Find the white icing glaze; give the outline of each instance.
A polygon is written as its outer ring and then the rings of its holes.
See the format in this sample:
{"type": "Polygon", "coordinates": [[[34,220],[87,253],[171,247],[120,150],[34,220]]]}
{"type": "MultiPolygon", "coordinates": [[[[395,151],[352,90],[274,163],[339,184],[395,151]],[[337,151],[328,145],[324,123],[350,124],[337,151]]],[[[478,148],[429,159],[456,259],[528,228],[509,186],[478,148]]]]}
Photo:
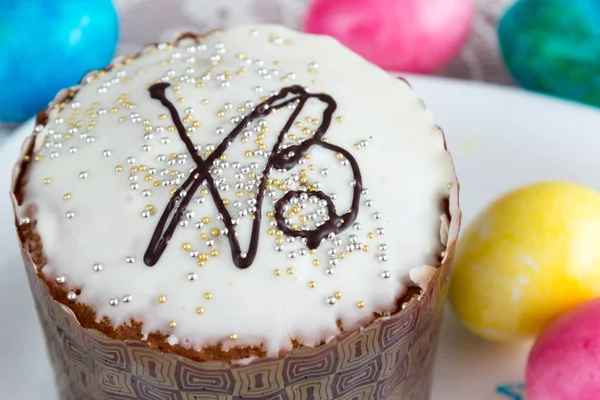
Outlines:
{"type": "Polygon", "coordinates": [[[437,269],[429,265],[422,265],[424,266],[417,267],[410,270],[409,275],[411,281],[415,283],[419,287],[422,289],[426,289],[430,281],[435,273],[437,269]]]}
{"type": "MultiPolygon", "coordinates": [[[[370,64],[330,38],[302,34],[277,26],[245,26],[206,37],[201,45],[188,38],[175,46],[163,45],[145,49],[140,57],[100,76],[91,74],[74,99],[62,111],[52,109],[48,123],[37,137],[35,155],[43,157],[30,166],[23,210],[35,204],[37,224],[48,262],[42,271],[50,280],[63,275],[65,290],[82,290],[77,300],[93,307],[99,319],[107,316],[116,326],[134,320],[143,322],[143,334],[159,331],[169,335],[169,342],[200,348],[221,343],[225,347],[263,344],[270,356],[291,348],[293,339],[312,346],[339,333],[336,321],[341,320],[348,329],[371,321],[373,313],[391,311],[410,279],[425,287],[433,271],[414,267],[435,263],[441,250],[439,233],[446,242],[449,222],[443,218],[442,201],[456,185],[452,162],[444,147],[442,134],[409,86],[370,64]],[[212,197],[195,193],[194,198],[205,197],[204,203],[192,202],[188,210],[194,213],[186,227],[178,227],[163,256],[154,267],[147,267],[142,259],[160,215],[171,196],[170,191],[180,185],[194,165],[177,133],[167,128],[174,124],[167,109],[149,96],[147,87],[158,79],[171,82],[167,94],[186,124],[203,157],[208,145],[217,146],[235,125],[230,118],[247,112],[261,101],[260,97],[294,84],[332,95],[338,106],[333,123],[325,136],[330,142],[349,150],[358,162],[368,194],[362,195],[358,220],[361,230],[351,227],[338,235],[341,246],[328,239],[311,255],[299,239],[290,244],[285,236],[269,235],[272,207],[268,197],[263,205],[260,246],[254,263],[247,269],[235,268],[225,236],[211,237],[211,228],[222,229],[212,197]],[[347,251],[351,235],[356,235],[364,250],[347,251]],[[337,249],[335,273],[327,274],[331,249],[337,249]],[[202,268],[189,251],[209,255],[202,268]],[[194,227],[204,216],[211,220],[201,230],[194,227]],[[208,80],[200,78],[211,67],[211,57],[215,64],[208,80]],[[149,217],[141,217],[148,204],[154,205],[149,217]],[[284,250],[276,251],[278,237],[284,250]],[[169,166],[170,154],[179,155],[169,166]],[[384,252],[388,262],[380,261],[384,252]]],[[[287,172],[272,171],[271,178],[283,181],[306,169],[309,183],[320,182],[325,193],[335,193],[339,215],[349,207],[352,194],[350,169],[326,149],[312,146],[309,160],[287,172]]],[[[236,172],[248,183],[248,172],[259,175],[267,158],[245,153],[258,148],[255,131],[246,144],[237,139],[226,151],[228,167],[220,166],[230,188],[220,192],[231,214],[247,207],[248,194],[236,197],[236,172]],[[234,162],[242,163],[240,170],[232,167],[234,162]],[[258,169],[249,168],[252,162],[258,163],[258,169]]],[[[324,107],[318,102],[307,103],[290,134],[310,138],[302,129],[317,127],[309,118],[320,118],[324,107]]],[[[264,140],[268,150],[292,111],[284,108],[266,118],[269,128],[264,140]]],[[[247,248],[252,212],[241,218],[238,230],[242,248],[247,248]]],[[[274,187],[276,201],[284,192],[274,187]]],[[[289,187],[297,189],[299,182],[287,182],[289,187]]]]}
{"type": "Polygon", "coordinates": [[[249,357],[237,360],[235,360],[231,363],[234,365],[242,366],[246,366],[250,364],[254,361],[258,359],[259,358],[255,356],[251,356],[249,357]]]}
{"type": "Polygon", "coordinates": [[[440,235],[441,243],[445,245],[448,241],[449,237],[450,221],[448,216],[445,214],[440,217],[441,222],[440,231],[440,235]]]}

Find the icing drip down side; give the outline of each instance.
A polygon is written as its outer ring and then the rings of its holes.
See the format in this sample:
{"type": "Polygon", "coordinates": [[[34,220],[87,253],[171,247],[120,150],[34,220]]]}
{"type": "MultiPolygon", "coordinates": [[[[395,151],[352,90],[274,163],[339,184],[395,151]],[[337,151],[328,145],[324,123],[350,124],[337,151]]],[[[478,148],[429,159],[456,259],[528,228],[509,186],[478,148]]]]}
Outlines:
{"type": "Polygon", "coordinates": [[[298,33],[279,26],[262,25],[242,27],[146,48],[138,56],[116,60],[112,69],[91,74],[69,99],[50,108],[47,123],[36,128],[35,146],[28,166],[22,208],[36,224],[47,263],[40,272],[68,293],[68,301],[89,305],[99,320],[106,318],[115,326],[138,320],[145,335],[160,332],[169,336],[169,343],[198,350],[219,344],[224,348],[262,346],[270,357],[291,349],[294,343],[313,346],[339,333],[339,321],[346,330],[372,322],[374,314],[390,313],[413,281],[425,288],[449,237],[444,205],[456,181],[451,159],[445,149],[443,135],[407,83],[393,78],[329,38],[298,33]]]}

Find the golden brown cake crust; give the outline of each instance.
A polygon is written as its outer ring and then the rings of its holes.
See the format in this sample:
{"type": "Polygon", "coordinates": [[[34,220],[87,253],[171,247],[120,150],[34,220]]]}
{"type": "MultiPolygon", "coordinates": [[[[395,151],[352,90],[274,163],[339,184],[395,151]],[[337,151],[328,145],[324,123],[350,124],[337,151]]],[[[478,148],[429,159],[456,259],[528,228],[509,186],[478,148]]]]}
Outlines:
{"type": "MultiPolygon", "coordinates": [[[[106,317],[97,323],[95,312],[86,304],[79,302],[72,302],[67,299],[67,291],[62,288],[54,282],[47,279],[40,273],[46,262],[40,237],[36,232],[36,221],[32,221],[28,224],[23,224],[18,227],[18,234],[23,247],[31,256],[34,263],[38,268],[37,276],[45,283],[54,299],[71,309],[81,326],[88,329],[94,329],[113,339],[122,341],[133,340],[143,341],[151,348],[164,353],[174,353],[196,361],[223,361],[228,362],[253,357],[263,358],[267,354],[261,346],[251,347],[235,347],[224,351],[220,345],[203,348],[201,351],[185,348],[179,345],[172,345],[167,342],[168,335],[158,332],[149,334],[146,340],[143,340],[142,324],[132,319],[129,325],[125,324],[114,327],[106,317]]],[[[393,314],[402,310],[402,305],[412,300],[418,301],[418,296],[422,293],[421,289],[414,287],[409,287],[406,294],[398,301],[393,314]]],[[[343,332],[342,322],[338,320],[338,328],[343,332]]],[[[373,315],[373,322],[383,315],[373,315]]],[[[294,341],[294,347],[302,346],[300,342],[294,341]]]]}

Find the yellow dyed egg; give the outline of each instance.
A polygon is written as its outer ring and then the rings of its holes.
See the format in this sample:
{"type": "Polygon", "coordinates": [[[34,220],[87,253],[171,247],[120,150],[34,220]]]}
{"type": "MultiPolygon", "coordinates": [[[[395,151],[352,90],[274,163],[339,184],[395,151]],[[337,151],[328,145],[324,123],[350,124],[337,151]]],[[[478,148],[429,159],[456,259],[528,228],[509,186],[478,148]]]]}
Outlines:
{"type": "Polygon", "coordinates": [[[451,304],[462,321],[474,333],[492,341],[509,342],[533,338],[552,320],[560,314],[581,303],[600,296],[600,194],[583,186],[560,182],[536,184],[519,189],[500,198],[481,213],[461,237],[457,249],[450,291],[451,304]]]}

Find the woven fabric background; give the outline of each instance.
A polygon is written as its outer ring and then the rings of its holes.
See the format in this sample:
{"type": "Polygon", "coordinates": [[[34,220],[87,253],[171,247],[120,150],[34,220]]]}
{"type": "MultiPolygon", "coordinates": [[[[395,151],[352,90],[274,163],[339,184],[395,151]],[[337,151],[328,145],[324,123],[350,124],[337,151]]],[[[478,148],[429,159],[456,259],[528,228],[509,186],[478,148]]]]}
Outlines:
{"type": "MultiPolygon", "coordinates": [[[[121,17],[121,35],[119,53],[128,53],[136,51],[141,46],[151,41],[171,40],[182,30],[204,31],[217,28],[225,28],[242,23],[259,22],[276,23],[299,29],[306,9],[311,0],[114,0],[121,17]]],[[[490,82],[509,85],[514,84],[504,66],[499,53],[496,32],[497,21],[503,13],[515,0],[474,0],[477,10],[470,39],[456,59],[437,74],[442,76],[490,82]]]]}

